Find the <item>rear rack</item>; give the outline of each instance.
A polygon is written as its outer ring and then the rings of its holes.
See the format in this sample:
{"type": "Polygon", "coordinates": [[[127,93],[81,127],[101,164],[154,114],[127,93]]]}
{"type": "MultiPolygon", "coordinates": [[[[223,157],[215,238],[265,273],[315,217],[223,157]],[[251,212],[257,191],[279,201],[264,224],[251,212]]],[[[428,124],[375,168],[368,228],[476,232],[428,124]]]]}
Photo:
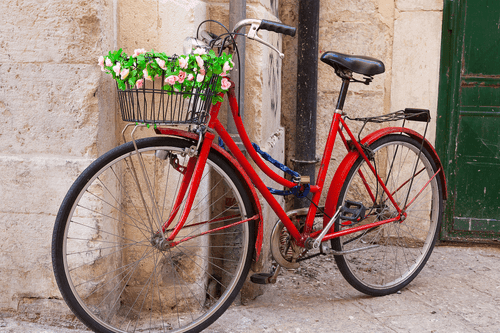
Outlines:
{"type": "Polygon", "coordinates": [[[427,133],[428,125],[431,119],[430,115],[430,111],[428,109],[406,108],[403,110],[401,110],[387,114],[378,116],[369,117],[351,118],[345,115],[345,118],[355,121],[359,121],[364,122],[360,129],[358,133],[358,142],[361,142],[361,134],[367,123],[380,123],[394,121],[404,121],[401,127],[405,127],[405,122],[408,121],[425,122],[426,124],[423,136],[425,138],[427,133]]]}
{"type": "Polygon", "coordinates": [[[425,122],[429,123],[431,119],[429,110],[425,109],[406,108],[406,109],[383,115],[379,116],[359,118],[354,118],[346,117],[351,120],[367,122],[380,123],[391,121],[407,120],[412,121],[425,122]]]}

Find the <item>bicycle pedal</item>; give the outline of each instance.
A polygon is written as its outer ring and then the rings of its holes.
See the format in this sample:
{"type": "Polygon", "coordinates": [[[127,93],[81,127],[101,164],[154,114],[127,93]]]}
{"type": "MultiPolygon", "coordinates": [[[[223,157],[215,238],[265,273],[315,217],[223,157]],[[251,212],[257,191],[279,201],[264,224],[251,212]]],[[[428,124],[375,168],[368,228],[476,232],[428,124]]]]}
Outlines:
{"type": "Polygon", "coordinates": [[[281,266],[276,263],[273,263],[271,270],[271,272],[267,273],[259,273],[253,274],[250,278],[251,282],[255,283],[256,284],[272,284],[276,283],[281,267],[281,266]]]}
{"type": "Polygon", "coordinates": [[[270,279],[274,276],[273,275],[272,273],[255,273],[257,274],[253,274],[250,278],[251,282],[255,284],[272,284],[276,283],[276,280],[274,279],[270,279]]]}
{"type": "Polygon", "coordinates": [[[365,218],[366,208],[362,203],[349,200],[346,200],[343,207],[341,209],[340,219],[345,221],[339,223],[343,226],[348,226],[352,225],[361,221],[365,218]]]}

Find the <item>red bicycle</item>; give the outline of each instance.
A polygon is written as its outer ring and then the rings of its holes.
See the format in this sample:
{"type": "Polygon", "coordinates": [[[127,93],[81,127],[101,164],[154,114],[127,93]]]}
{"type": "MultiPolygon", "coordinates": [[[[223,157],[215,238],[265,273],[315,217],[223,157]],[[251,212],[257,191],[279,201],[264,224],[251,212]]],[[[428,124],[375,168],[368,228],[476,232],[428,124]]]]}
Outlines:
{"type": "MultiPolygon", "coordinates": [[[[221,102],[211,103],[210,89],[192,91],[188,98],[180,92],[167,93],[153,82],[118,92],[123,120],[137,123],[131,134],[132,140],[113,149],[97,159],[75,181],[61,205],[54,228],[52,251],[55,276],[64,299],[78,318],[95,332],[199,332],[215,321],[234,300],[247,277],[252,261],[258,259],[263,239],[261,206],[257,190],[279,217],[270,240],[274,263],[272,272],[255,274],[251,279],[257,283],[273,283],[282,267],[296,269],[301,262],[321,255],[333,255],[341,273],[353,287],[364,293],[377,296],[393,293],[404,287],[418,275],[432,252],[440,227],[446,190],[443,168],[433,146],[422,135],[404,126],[406,121],[430,122],[429,110],[407,109],[382,116],[350,119],[343,110],[349,84],[356,81],[368,84],[374,76],[384,72],[383,62],[372,58],[327,52],[320,57],[343,81],[315,185],[309,183],[303,177],[275,161],[250,142],[239,113],[233,85],[227,92],[231,112],[247,152],[259,168],[272,179],[289,190],[277,191],[267,187],[218,119],[221,102]],[[403,121],[403,126],[383,128],[360,138],[349,130],[348,120],[367,122],[403,121]],[[329,187],[325,180],[337,134],[342,140],[348,154],[339,166],[329,187]],[[278,193],[309,197],[311,205],[307,208],[286,212],[274,197],[278,193]],[[153,123],[157,136],[134,139],[136,128],[153,123]],[[263,158],[291,175],[283,177],[272,170],[263,158]],[[327,189],[325,205],[320,207],[320,197],[327,189]],[[165,125],[185,125],[188,129],[172,128],[165,125]],[[354,79],[353,73],[361,74],[364,79],[354,79]]],[[[194,45],[232,52],[237,49],[233,39],[246,25],[251,27],[245,36],[278,50],[258,37],[257,30],[263,29],[293,36],[294,28],[270,21],[247,19],[238,23],[233,31],[219,36],[204,32],[201,39],[192,39],[194,45]]]]}

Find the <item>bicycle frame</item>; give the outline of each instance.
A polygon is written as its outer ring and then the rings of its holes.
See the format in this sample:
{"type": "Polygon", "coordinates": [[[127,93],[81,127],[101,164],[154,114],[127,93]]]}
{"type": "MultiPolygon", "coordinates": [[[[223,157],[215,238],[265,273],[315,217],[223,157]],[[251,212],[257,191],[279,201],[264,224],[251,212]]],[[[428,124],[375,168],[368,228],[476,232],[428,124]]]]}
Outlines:
{"type": "MultiPolygon", "coordinates": [[[[210,129],[214,130],[221,137],[223,141],[254,185],[271,207],[299,246],[305,246],[308,239],[313,239],[320,234],[321,230],[312,232],[314,220],[326,178],[337,133],[339,134],[347,150],[349,151],[348,137],[354,146],[354,151],[362,157],[398,213],[396,217],[359,226],[335,232],[331,228],[321,240],[321,242],[381,225],[398,221],[402,222],[406,217],[405,211],[413,202],[419,194],[409,200],[408,204],[404,207],[399,207],[393,196],[396,192],[390,193],[369,159],[342,117],[342,110],[349,82],[348,80],[344,80],[342,85],[341,92],[333,118],[317,178],[317,184],[310,186],[310,191],[313,195],[306,218],[304,231],[300,232],[291,220],[236,144],[218,119],[218,115],[221,106],[220,102],[213,106],[210,111],[209,129],[205,134],[198,156],[191,157],[186,167],[180,170],[184,175],[184,179],[171,215],[162,228],[163,232],[170,231],[167,239],[173,246],[194,237],[174,241],[177,234],[184,226],[191,207],[215,136],[210,129]],[[183,201],[186,203],[179,221],[173,230],[166,230],[176,216],[183,201]],[[348,139],[342,131],[346,132],[348,139]],[[187,192],[187,199],[184,198],[187,192]]],[[[278,183],[288,188],[296,187],[297,183],[288,180],[271,170],[260,157],[253,147],[243,124],[239,111],[233,83],[227,94],[232,115],[241,139],[247,151],[257,165],[265,174],[278,183]]],[[[262,216],[257,215],[228,225],[222,228],[228,228],[237,224],[248,222],[253,220],[262,219],[262,216]]],[[[439,169],[430,179],[434,179],[438,173],[442,172],[442,168],[439,163],[439,169]]],[[[403,128],[397,128],[399,132],[403,132],[403,128]]],[[[162,133],[162,127],[157,130],[162,133]]],[[[165,129],[164,134],[169,134],[165,129]]],[[[328,225],[325,221],[324,228],[328,225]]],[[[373,201],[375,196],[371,194],[373,201]]],[[[363,178],[362,172],[358,171],[363,178]]],[[[429,181],[422,190],[428,185],[429,181]]]]}

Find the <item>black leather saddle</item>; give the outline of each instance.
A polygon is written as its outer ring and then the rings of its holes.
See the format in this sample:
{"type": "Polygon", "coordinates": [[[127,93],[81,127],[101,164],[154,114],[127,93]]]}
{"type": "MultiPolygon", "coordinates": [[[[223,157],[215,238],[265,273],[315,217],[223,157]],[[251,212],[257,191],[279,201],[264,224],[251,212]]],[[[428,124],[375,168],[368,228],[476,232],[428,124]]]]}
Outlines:
{"type": "Polygon", "coordinates": [[[331,66],[336,70],[341,69],[346,69],[359,74],[370,76],[383,73],[385,69],[383,62],[374,58],[364,56],[348,55],[336,52],[329,51],[324,53],[321,57],[321,61],[331,66]]]}

